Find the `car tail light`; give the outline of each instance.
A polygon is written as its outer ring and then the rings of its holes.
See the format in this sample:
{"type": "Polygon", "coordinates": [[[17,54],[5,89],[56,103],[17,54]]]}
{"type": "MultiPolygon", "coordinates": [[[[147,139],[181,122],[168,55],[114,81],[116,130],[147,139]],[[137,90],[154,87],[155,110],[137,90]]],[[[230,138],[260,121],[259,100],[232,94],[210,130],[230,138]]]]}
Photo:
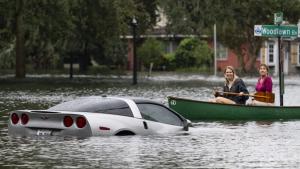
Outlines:
{"type": "Polygon", "coordinates": [[[17,124],[19,122],[19,118],[18,114],[14,113],[11,115],[11,120],[13,124],[17,124]]]}
{"type": "Polygon", "coordinates": [[[76,124],[78,128],[82,128],[85,127],[86,123],[86,119],[82,116],[78,117],[77,116],[76,123],[76,124]]]}
{"type": "Polygon", "coordinates": [[[25,125],[27,124],[29,120],[29,116],[27,114],[23,113],[21,116],[21,122],[24,126],[25,125]]]}
{"type": "Polygon", "coordinates": [[[65,116],[63,122],[65,126],[65,127],[69,127],[73,125],[73,120],[71,116],[65,116]]]}

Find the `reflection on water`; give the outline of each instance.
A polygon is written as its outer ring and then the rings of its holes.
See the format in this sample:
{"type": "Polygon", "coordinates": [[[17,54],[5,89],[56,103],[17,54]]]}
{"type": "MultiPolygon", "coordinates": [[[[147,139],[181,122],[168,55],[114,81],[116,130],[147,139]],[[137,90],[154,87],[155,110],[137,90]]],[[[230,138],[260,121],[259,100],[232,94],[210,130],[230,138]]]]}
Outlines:
{"type": "MultiPolygon", "coordinates": [[[[196,122],[187,134],[164,135],[117,137],[92,137],[84,139],[80,139],[69,137],[52,137],[16,138],[7,136],[7,112],[17,109],[43,109],[60,102],[70,100],[80,96],[103,95],[146,97],[166,104],[166,96],[176,96],[207,100],[212,97],[211,88],[218,86],[223,83],[216,80],[212,82],[203,82],[155,83],[135,86],[127,85],[91,85],[87,86],[77,85],[56,85],[17,87],[19,85],[5,85],[1,84],[0,93],[0,146],[1,150],[0,157],[0,166],[15,168],[299,168],[300,164],[300,121],[267,122],[269,121],[256,122],[196,122]]],[[[287,84],[285,92],[285,105],[298,105],[300,100],[299,96],[300,88],[293,84],[287,84]]],[[[275,84],[275,91],[279,90],[275,84]]],[[[255,89],[249,86],[250,91],[255,89]]],[[[254,79],[248,81],[255,83],[254,79]]]]}

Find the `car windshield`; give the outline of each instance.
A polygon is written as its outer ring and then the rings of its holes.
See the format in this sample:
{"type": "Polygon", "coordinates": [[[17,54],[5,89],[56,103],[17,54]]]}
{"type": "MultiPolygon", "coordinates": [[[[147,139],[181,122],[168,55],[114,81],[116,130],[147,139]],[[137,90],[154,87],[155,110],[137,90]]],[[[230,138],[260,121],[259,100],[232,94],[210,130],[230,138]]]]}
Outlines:
{"type": "Polygon", "coordinates": [[[87,112],[102,113],[118,115],[128,116],[132,117],[133,115],[127,103],[121,100],[113,99],[109,98],[95,97],[87,97],[85,98],[81,98],[59,104],[48,109],[48,110],[53,111],[64,111],[83,112],[87,112]]]}

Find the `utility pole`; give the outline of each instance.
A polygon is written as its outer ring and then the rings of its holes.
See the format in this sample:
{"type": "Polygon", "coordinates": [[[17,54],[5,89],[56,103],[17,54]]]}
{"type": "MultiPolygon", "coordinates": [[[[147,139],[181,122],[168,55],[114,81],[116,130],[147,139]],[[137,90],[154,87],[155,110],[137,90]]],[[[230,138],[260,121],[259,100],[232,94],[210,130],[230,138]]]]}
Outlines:
{"type": "Polygon", "coordinates": [[[133,37],[133,85],[136,85],[137,83],[137,63],[136,48],[136,33],[137,21],[134,16],[132,20],[133,37]]]}
{"type": "Polygon", "coordinates": [[[218,75],[217,74],[217,44],[216,29],[216,24],[214,24],[214,76],[218,75]]]}

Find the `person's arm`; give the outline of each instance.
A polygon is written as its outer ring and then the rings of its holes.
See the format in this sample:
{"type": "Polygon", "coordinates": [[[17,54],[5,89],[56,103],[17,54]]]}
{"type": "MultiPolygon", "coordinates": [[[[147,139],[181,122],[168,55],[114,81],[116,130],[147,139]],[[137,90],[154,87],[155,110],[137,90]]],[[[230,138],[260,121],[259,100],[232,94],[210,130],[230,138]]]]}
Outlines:
{"type": "MultiPolygon", "coordinates": [[[[231,92],[227,84],[226,83],[223,87],[223,92],[231,92]]],[[[230,99],[230,98],[232,95],[227,94],[223,93],[222,97],[230,99]]]]}
{"type": "Polygon", "coordinates": [[[216,97],[223,97],[222,93],[221,93],[218,91],[214,91],[213,95],[216,97]]]}
{"type": "MultiPolygon", "coordinates": [[[[243,92],[245,94],[249,94],[249,93],[245,84],[242,79],[240,79],[239,86],[239,92],[243,92]]],[[[250,97],[248,96],[244,96],[246,95],[242,96],[244,100],[246,100],[250,97]]]]}
{"type": "Polygon", "coordinates": [[[266,88],[266,92],[272,93],[272,84],[273,86],[271,77],[267,77],[265,80],[265,83],[264,84],[266,88]]]}
{"type": "Polygon", "coordinates": [[[259,91],[259,84],[260,78],[259,78],[256,84],[255,89],[257,91],[259,91]]]}

